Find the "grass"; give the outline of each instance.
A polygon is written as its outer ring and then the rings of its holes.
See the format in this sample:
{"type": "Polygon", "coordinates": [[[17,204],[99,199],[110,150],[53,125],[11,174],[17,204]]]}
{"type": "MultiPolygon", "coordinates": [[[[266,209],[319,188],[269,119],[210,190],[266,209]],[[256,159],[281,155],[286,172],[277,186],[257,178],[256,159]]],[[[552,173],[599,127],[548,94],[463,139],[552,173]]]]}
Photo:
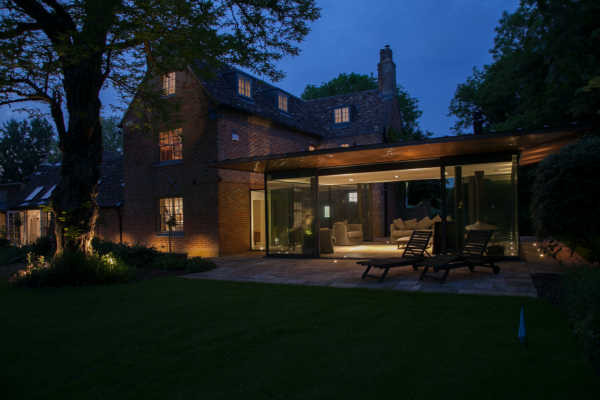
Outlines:
{"type": "Polygon", "coordinates": [[[9,289],[1,279],[0,300],[0,342],[0,391],[3,399],[371,399],[386,398],[419,399],[598,399],[600,382],[571,333],[562,311],[539,299],[387,291],[195,280],[169,277],[128,284],[50,289],[9,289]],[[530,349],[526,351],[517,338],[520,302],[525,300],[530,349]]]}

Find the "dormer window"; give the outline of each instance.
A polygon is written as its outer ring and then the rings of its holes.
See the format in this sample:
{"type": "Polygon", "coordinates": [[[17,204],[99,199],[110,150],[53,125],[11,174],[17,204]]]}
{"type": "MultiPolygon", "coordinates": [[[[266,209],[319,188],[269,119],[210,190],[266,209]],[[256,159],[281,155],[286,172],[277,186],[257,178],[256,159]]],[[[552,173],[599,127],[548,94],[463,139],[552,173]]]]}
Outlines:
{"type": "Polygon", "coordinates": [[[288,110],[288,98],[287,94],[280,92],[278,92],[278,108],[283,111],[287,112],[288,110]]]}
{"type": "Polygon", "coordinates": [[[240,74],[238,74],[238,94],[248,98],[252,98],[251,89],[252,83],[250,78],[244,76],[240,74]]]}
{"type": "Polygon", "coordinates": [[[170,95],[175,93],[175,72],[172,72],[167,74],[163,75],[162,80],[162,88],[165,94],[166,95],[170,95]]]}
{"type": "Polygon", "coordinates": [[[350,121],[350,108],[351,107],[347,106],[345,107],[335,108],[334,111],[334,124],[338,124],[349,123],[350,121]]]}

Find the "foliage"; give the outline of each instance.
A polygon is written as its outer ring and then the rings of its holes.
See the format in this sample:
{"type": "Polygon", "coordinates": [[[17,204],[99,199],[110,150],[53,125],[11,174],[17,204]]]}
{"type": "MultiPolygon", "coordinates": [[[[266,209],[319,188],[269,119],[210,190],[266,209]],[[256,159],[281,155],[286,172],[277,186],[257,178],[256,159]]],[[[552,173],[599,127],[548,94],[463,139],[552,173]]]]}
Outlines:
{"type": "Polygon", "coordinates": [[[570,267],[563,266],[563,270],[564,306],[572,326],[574,333],[588,355],[597,368],[600,368],[600,268],[591,266],[584,264],[578,266],[574,264],[570,267]]]}
{"type": "Polygon", "coordinates": [[[594,85],[600,66],[600,38],[597,22],[600,17],[600,4],[593,1],[548,0],[538,5],[533,1],[523,1],[514,13],[504,12],[497,27],[494,48],[489,51],[493,56],[493,63],[484,66],[482,70],[475,69],[465,83],[459,84],[449,107],[450,115],[459,118],[452,130],[457,135],[468,133],[472,128],[472,115],[474,111],[481,111],[484,119],[484,131],[529,128],[567,124],[577,120],[594,123],[597,130],[600,117],[595,111],[600,107],[600,89],[594,85]]]}
{"type": "Polygon", "coordinates": [[[432,208],[438,209],[441,207],[441,203],[440,199],[441,195],[440,180],[431,180],[409,181],[408,184],[408,205],[415,206],[425,199],[430,199],[431,201],[432,208]]]}
{"type": "Polygon", "coordinates": [[[50,262],[42,256],[36,257],[31,253],[27,256],[29,263],[25,269],[17,272],[10,280],[12,286],[20,288],[72,286],[82,286],[131,281],[135,275],[135,269],[129,266],[120,259],[112,254],[101,255],[95,254],[90,255],[80,252],[63,252],[50,262]]]}
{"type": "Polygon", "coordinates": [[[9,247],[13,246],[13,245],[12,241],[6,238],[2,237],[1,239],[0,237],[0,249],[8,248],[9,247]]]}
{"type": "Polygon", "coordinates": [[[531,217],[531,206],[532,190],[535,179],[535,172],[537,168],[537,165],[530,165],[532,166],[518,167],[518,220],[519,222],[518,227],[520,236],[534,236],[534,230],[531,217]]]}
{"type": "MultiPolygon", "coordinates": [[[[328,82],[323,82],[320,86],[312,85],[307,85],[301,96],[305,100],[311,100],[343,94],[356,93],[364,91],[378,89],[378,84],[377,79],[372,75],[351,73],[351,74],[340,73],[338,77],[333,79],[328,82]]],[[[418,107],[418,99],[411,96],[402,85],[397,85],[396,94],[402,118],[403,124],[402,132],[396,132],[392,129],[388,129],[388,141],[395,142],[402,140],[411,140],[424,139],[432,136],[433,132],[427,131],[423,132],[418,121],[423,112],[418,107]]]]}
{"type": "Polygon", "coordinates": [[[300,52],[298,45],[310,31],[309,24],[321,16],[314,0],[239,1],[235,0],[164,1],[122,0],[0,0],[0,105],[27,105],[20,109],[35,115],[41,112],[31,104],[41,103],[48,107],[57,129],[62,160],[60,185],[52,192],[52,205],[56,216],[73,211],[73,219],[56,221],[57,251],[81,251],[91,254],[91,242],[98,213],[96,198],[103,144],[100,115],[103,108],[99,93],[108,86],[114,88],[130,114],[131,128],[155,135],[161,129],[177,129],[184,121],[178,114],[182,104],[179,99],[164,95],[161,84],[161,76],[174,71],[183,71],[202,63],[199,73],[205,76],[213,76],[222,61],[248,69],[276,81],[285,75],[274,66],[276,62],[287,56],[296,56],[300,52]],[[86,202],[92,202],[92,208],[80,207],[86,202]],[[81,234],[73,235],[76,228],[81,230],[81,234]]]}
{"type": "MultiPolygon", "coordinates": [[[[104,151],[110,151],[122,154],[123,152],[123,136],[119,127],[118,126],[121,120],[118,116],[113,115],[105,118],[101,118],[102,132],[102,143],[104,151]]],[[[58,140],[54,139],[52,141],[49,161],[52,162],[58,161],[61,157],[58,140]]]]}
{"type": "Polygon", "coordinates": [[[591,135],[587,135],[577,142],[564,147],[560,152],[549,155],[540,163],[535,173],[535,180],[532,190],[531,208],[533,225],[536,233],[542,239],[552,237],[558,239],[568,239],[568,246],[572,253],[579,245],[589,250],[588,261],[592,262],[600,260],[600,197],[597,175],[596,171],[600,170],[600,138],[591,135]]]}
{"type": "Polygon", "coordinates": [[[151,266],[153,268],[163,270],[184,270],[190,273],[207,271],[216,268],[216,264],[212,261],[199,257],[183,258],[168,254],[157,258],[151,266]]]}
{"type": "Polygon", "coordinates": [[[0,265],[9,265],[15,263],[25,262],[27,253],[27,247],[7,246],[9,247],[4,247],[0,248],[0,265]]]}
{"type": "Polygon", "coordinates": [[[302,93],[301,98],[305,100],[311,100],[344,94],[355,93],[377,89],[378,85],[377,79],[372,72],[370,75],[364,74],[350,73],[349,75],[341,72],[339,76],[327,82],[322,82],[320,86],[308,84],[302,93]]]}
{"type": "Polygon", "coordinates": [[[97,238],[92,239],[92,245],[95,251],[100,255],[113,254],[127,264],[128,266],[136,268],[145,267],[149,267],[162,254],[152,246],[146,246],[138,244],[116,243],[110,241],[97,238]]]}
{"type": "Polygon", "coordinates": [[[0,132],[0,168],[4,171],[0,177],[0,183],[7,183],[22,182],[24,178],[35,172],[41,160],[42,155],[51,153],[52,149],[51,144],[54,133],[52,126],[43,118],[34,118],[30,121],[26,120],[19,122],[12,118],[1,127],[0,132]]]}
{"type": "Polygon", "coordinates": [[[53,257],[56,250],[56,239],[52,236],[43,235],[37,238],[34,242],[29,245],[29,247],[34,254],[38,256],[43,256],[49,258],[53,257]]]}

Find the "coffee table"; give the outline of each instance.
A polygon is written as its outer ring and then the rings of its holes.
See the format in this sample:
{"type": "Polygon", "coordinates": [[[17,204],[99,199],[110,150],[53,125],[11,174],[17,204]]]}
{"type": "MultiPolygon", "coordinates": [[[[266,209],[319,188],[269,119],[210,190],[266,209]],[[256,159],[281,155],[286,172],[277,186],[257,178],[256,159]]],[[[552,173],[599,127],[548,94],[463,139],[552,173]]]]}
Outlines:
{"type": "Polygon", "coordinates": [[[406,247],[410,240],[410,237],[401,237],[396,240],[398,248],[399,250],[400,248],[401,244],[402,245],[405,247],[406,247]]]}

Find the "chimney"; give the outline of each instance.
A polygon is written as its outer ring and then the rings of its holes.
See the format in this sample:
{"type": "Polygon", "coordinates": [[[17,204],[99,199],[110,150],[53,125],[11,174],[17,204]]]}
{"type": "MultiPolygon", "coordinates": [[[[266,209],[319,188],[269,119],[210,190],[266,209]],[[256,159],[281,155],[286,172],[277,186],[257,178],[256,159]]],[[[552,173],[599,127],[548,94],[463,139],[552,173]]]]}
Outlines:
{"type": "Polygon", "coordinates": [[[378,76],[379,94],[388,97],[395,95],[396,91],[396,66],[393,61],[392,52],[389,45],[385,45],[385,49],[380,50],[380,61],[377,65],[378,69],[378,76]]]}
{"type": "Polygon", "coordinates": [[[481,111],[477,111],[473,112],[473,133],[475,134],[479,134],[483,133],[483,115],[481,111]]]}

